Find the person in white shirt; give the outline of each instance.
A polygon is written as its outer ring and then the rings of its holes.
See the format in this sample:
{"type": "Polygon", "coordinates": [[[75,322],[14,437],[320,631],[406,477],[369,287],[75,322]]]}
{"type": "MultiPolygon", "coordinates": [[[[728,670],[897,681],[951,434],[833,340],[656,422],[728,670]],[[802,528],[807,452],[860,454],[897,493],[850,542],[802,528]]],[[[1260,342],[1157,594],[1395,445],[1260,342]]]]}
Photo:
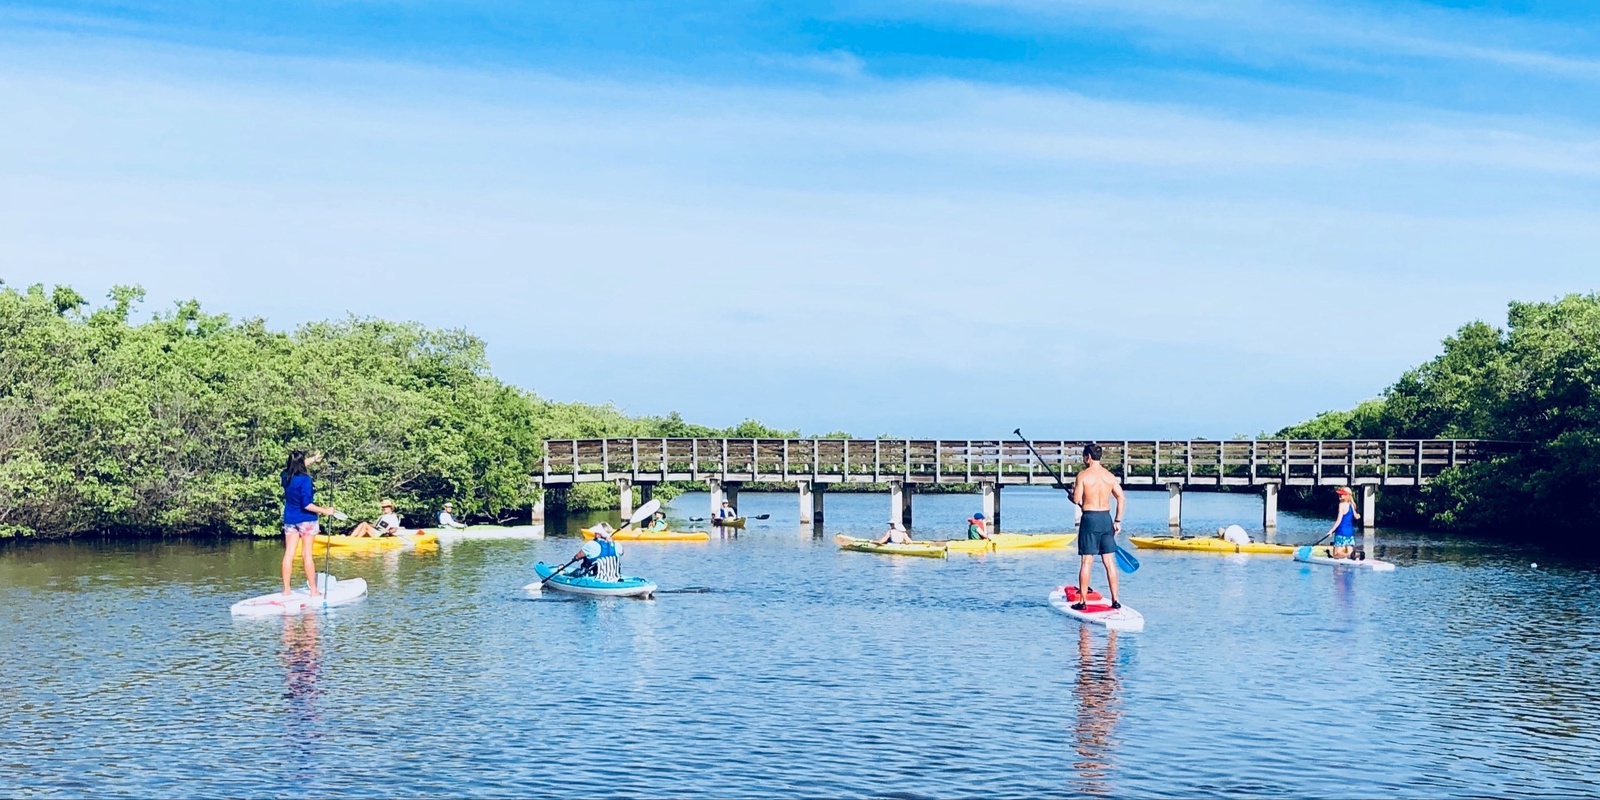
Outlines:
{"type": "Polygon", "coordinates": [[[361,523],[349,534],[353,537],[375,537],[394,536],[398,535],[401,529],[401,522],[395,511],[393,502],[386,499],[380,502],[381,514],[375,524],[361,523]]]}
{"type": "Polygon", "coordinates": [[[1228,526],[1225,530],[1219,530],[1219,536],[1229,542],[1238,545],[1245,545],[1251,543],[1249,535],[1241,526],[1236,524],[1228,526]]]}
{"type": "Polygon", "coordinates": [[[443,509],[438,516],[438,520],[441,527],[455,529],[463,529],[468,526],[455,520],[453,516],[453,503],[447,502],[443,505],[443,509]]]}
{"type": "Polygon", "coordinates": [[[888,543],[897,544],[909,544],[913,541],[909,533],[900,523],[891,521],[887,530],[883,536],[873,542],[876,544],[884,544],[888,543]]]}

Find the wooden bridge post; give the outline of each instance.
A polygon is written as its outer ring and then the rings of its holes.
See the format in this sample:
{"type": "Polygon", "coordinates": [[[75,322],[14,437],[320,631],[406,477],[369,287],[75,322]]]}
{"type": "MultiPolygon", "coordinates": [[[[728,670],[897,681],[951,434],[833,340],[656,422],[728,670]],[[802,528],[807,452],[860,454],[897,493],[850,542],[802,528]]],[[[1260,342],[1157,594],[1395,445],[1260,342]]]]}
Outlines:
{"type": "Polygon", "coordinates": [[[634,510],[633,504],[632,481],[627,478],[620,478],[615,480],[619,494],[619,510],[621,517],[625,520],[631,516],[634,510]]]}
{"type": "Polygon", "coordinates": [[[723,492],[723,481],[718,478],[708,478],[706,481],[710,498],[710,512],[707,519],[714,519],[719,511],[724,497],[723,492]]]}
{"type": "Polygon", "coordinates": [[[898,522],[909,530],[912,523],[912,509],[911,486],[903,480],[895,479],[889,481],[891,506],[889,520],[898,522]]]}
{"type": "Polygon", "coordinates": [[[1375,529],[1376,503],[1377,488],[1376,484],[1364,484],[1360,486],[1361,498],[1361,504],[1362,528],[1369,530],[1375,529]]]}
{"type": "Polygon", "coordinates": [[[1181,528],[1182,483],[1168,483],[1167,487],[1169,496],[1169,528],[1181,528]]]}
{"type": "Polygon", "coordinates": [[[1271,532],[1277,528],[1279,483],[1265,483],[1264,488],[1264,529],[1271,532]]]}
{"type": "Polygon", "coordinates": [[[639,483],[640,495],[640,499],[641,505],[647,504],[653,500],[654,483],[639,483]]]}
{"type": "Polygon", "coordinates": [[[795,482],[798,490],[799,512],[799,522],[803,525],[812,523],[815,509],[815,503],[813,495],[813,485],[811,481],[801,480],[795,482]]]}
{"type": "Polygon", "coordinates": [[[980,486],[982,497],[982,508],[990,534],[1000,533],[1001,507],[1001,486],[995,481],[981,481],[980,486]]]}

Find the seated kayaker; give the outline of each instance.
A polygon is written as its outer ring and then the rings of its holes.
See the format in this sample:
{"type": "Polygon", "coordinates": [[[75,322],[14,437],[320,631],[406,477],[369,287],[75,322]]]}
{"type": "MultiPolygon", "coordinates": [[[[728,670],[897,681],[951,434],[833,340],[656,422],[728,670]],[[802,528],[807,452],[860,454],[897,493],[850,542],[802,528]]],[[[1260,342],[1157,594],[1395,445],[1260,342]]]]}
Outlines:
{"type": "Polygon", "coordinates": [[[649,531],[660,532],[668,530],[668,525],[665,513],[658,510],[653,515],[650,522],[645,529],[649,531]]]}
{"type": "Polygon", "coordinates": [[[967,536],[968,540],[985,539],[993,538],[986,531],[985,515],[981,512],[977,512],[968,521],[967,536]]]}
{"type": "Polygon", "coordinates": [[[620,564],[616,547],[611,538],[613,532],[609,525],[602,523],[591,529],[595,534],[595,539],[586,542],[574,557],[583,559],[576,574],[580,576],[591,576],[607,581],[617,581],[621,579],[620,564]]]}
{"type": "Polygon", "coordinates": [[[453,505],[450,501],[443,504],[443,509],[438,516],[439,525],[444,528],[455,529],[463,529],[468,526],[456,520],[453,516],[453,505]]]}
{"type": "Polygon", "coordinates": [[[1248,534],[1241,526],[1235,524],[1229,526],[1225,529],[1219,529],[1218,536],[1232,544],[1241,545],[1247,545],[1252,542],[1248,534]]]}
{"type": "Polygon", "coordinates": [[[713,517],[713,524],[721,524],[726,520],[736,519],[739,516],[737,510],[733,508],[728,500],[723,500],[721,506],[715,513],[713,517]]]}
{"type": "Polygon", "coordinates": [[[913,541],[911,535],[900,523],[890,521],[884,535],[872,542],[877,545],[890,544],[909,544],[913,541]]]}
{"type": "Polygon", "coordinates": [[[401,523],[395,512],[393,503],[389,500],[383,500],[380,505],[381,514],[375,524],[364,522],[357,525],[350,535],[354,537],[374,537],[397,536],[401,528],[401,523]]]}

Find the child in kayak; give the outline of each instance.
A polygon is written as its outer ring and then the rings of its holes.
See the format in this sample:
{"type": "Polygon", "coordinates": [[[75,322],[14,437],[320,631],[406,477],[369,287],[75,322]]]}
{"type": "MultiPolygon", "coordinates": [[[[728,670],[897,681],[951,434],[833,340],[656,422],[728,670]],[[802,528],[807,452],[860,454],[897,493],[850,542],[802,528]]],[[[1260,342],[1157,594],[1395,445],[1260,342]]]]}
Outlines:
{"type": "Polygon", "coordinates": [[[645,529],[650,531],[659,532],[668,530],[668,525],[664,511],[656,511],[653,515],[651,521],[645,529]]]}
{"type": "Polygon", "coordinates": [[[1354,523],[1361,518],[1355,508],[1352,491],[1347,487],[1340,486],[1337,490],[1339,505],[1336,520],[1326,535],[1333,535],[1331,554],[1333,558],[1347,559],[1352,557],[1355,545],[1354,532],[1354,523]]]}
{"type": "Polygon", "coordinates": [[[888,528],[883,536],[878,539],[874,540],[874,544],[909,544],[913,541],[911,536],[900,523],[892,521],[888,523],[888,528]]]}
{"type": "Polygon", "coordinates": [[[603,523],[592,528],[595,535],[594,540],[586,541],[574,558],[583,560],[576,575],[591,576],[607,581],[617,581],[621,579],[620,563],[617,550],[612,538],[613,531],[609,525],[603,523]]]}
{"type": "Polygon", "coordinates": [[[993,538],[986,531],[985,515],[981,512],[977,512],[968,521],[967,536],[968,540],[987,539],[993,538]]]}

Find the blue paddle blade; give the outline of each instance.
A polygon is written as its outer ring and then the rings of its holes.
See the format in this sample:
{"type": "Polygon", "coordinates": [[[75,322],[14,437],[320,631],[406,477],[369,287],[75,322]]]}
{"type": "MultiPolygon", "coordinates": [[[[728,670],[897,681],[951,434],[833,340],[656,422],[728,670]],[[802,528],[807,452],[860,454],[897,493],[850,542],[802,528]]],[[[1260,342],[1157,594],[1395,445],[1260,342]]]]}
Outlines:
{"type": "Polygon", "coordinates": [[[1116,558],[1120,570],[1127,573],[1134,573],[1139,569],[1140,565],[1136,558],[1119,545],[1116,548],[1116,558]]]}

